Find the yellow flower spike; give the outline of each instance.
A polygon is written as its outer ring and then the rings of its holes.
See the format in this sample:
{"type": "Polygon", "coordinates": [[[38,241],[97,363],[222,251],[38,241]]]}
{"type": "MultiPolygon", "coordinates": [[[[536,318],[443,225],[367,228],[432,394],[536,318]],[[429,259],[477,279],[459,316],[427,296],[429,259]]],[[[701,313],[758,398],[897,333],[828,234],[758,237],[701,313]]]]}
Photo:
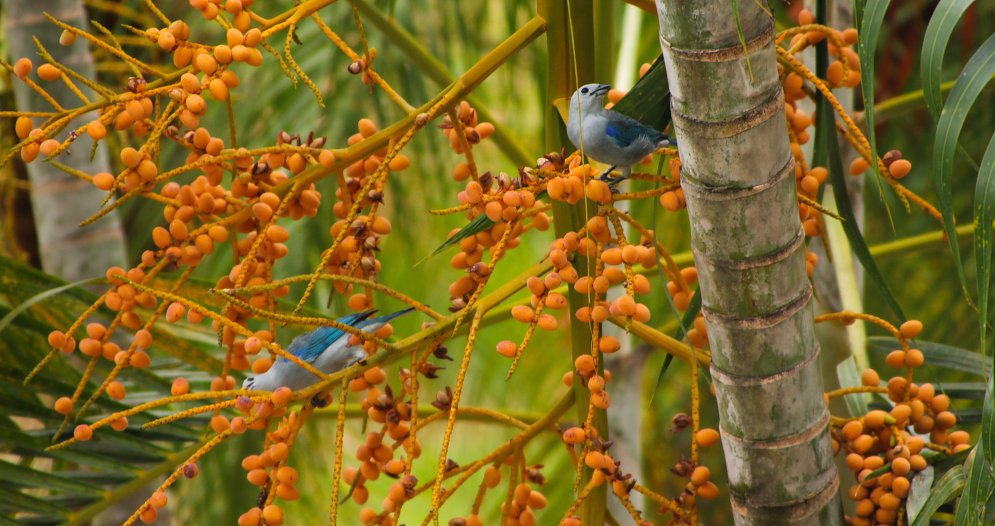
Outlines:
{"type": "MultiPolygon", "coordinates": [[[[298,412],[292,412],[286,419],[290,432],[287,438],[284,442],[288,448],[292,448],[294,442],[301,428],[307,419],[313,412],[316,407],[312,404],[307,404],[298,412]]],[[[267,495],[265,505],[272,504],[277,494],[276,487],[278,481],[276,474],[279,469],[287,464],[286,458],[276,463],[272,468],[267,489],[267,495]]],[[[343,381],[343,387],[347,388],[347,383],[343,381]]]]}
{"type": "MultiPolygon", "coordinates": [[[[896,180],[892,186],[896,192],[912,201],[932,217],[941,225],[943,224],[943,219],[941,214],[935,207],[913,192],[896,180]]],[[[837,121],[837,128],[843,136],[861,155],[865,160],[870,158],[869,147],[865,150],[864,146],[857,138],[853,137],[849,130],[837,121]]],[[[878,159],[879,173],[885,174],[885,177],[890,177],[889,172],[880,157],[878,159]]]]}
{"type": "MultiPolygon", "coordinates": [[[[511,467],[509,480],[506,487],[505,498],[501,508],[502,509],[501,522],[503,524],[507,524],[510,518],[511,506],[513,501],[514,491],[519,479],[520,470],[511,467]]],[[[517,464],[516,460],[522,456],[521,450],[516,450],[513,455],[513,463],[517,464]]]]}
{"type": "MultiPolygon", "coordinates": [[[[691,366],[691,390],[692,394],[691,405],[691,415],[692,419],[691,432],[691,456],[692,462],[696,465],[700,465],[699,447],[698,440],[698,432],[700,428],[700,409],[699,364],[698,360],[690,360],[691,366]]],[[[698,514],[697,503],[691,507],[689,520],[693,524],[698,524],[698,514]]],[[[685,337],[693,352],[695,348],[688,338],[685,337]]]]}
{"type": "Polygon", "coordinates": [[[86,39],[93,45],[118,58],[156,77],[167,77],[166,73],[157,69],[126,53],[117,47],[108,44],[101,39],[87,32],[64,23],[47,13],[42,14],[52,23],[64,30],[86,39]]]}
{"type": "MultiPolygon", "coordinates": [[[[89,425],[91,429],[96,430],[122,417],[128,417],[149,410],[179,402],[203,400],[224,396],[244,395],[248,392],[251,396],[252,391],[236,390],[223,391],[191,393],[183,395],[165,397],[158,399],[114,413],[89,425]]],[[[71,438],[45,448],[47,452],[61,449],[77,442],[76,438],[71,438]]],[[[261,391],[259,397],[267,399],[271,393],[261,391]]]]}
{"type": "Polygon", "coordinates": [[[329,515],[329,525],[335,526],[337,522],[340,489],[342,478],[342,461],[344,450],[344,429],[346,418],[346,403],[348,392],[348,383],[343,380],[339,396],[339,402],[336,423],[336,428],[332,485],[332,491],[329,515]]]}
{"type": "MultiPolygon", "coordinates": [[[[324,101],[320,90],[317,86],[296,62],[291,51],[294,40],[293,36],[297,26],[297,21],[293,21],[288,28],[284,48],[284,55],[288,63],[299,78],[314,94],[319,107],[324,108],[324,101]]],[[[291,76],[291,80],[296,88],[297,79],[291,76]]]]}
{"type": "MultiPolygon", "coordinates": [[[[273,146],[243,151],[235,149],[226,149],[216,156],[203,155],[198,160],[159,174],[149,184],[152,188],[181,174],[198,169],[211,164],[219,164],[225,161],[233,161],[238,158],[249,156],[257,156],[269,153],[283,152],[288,153],[310,153],[313,149],[285,144],[280,146],[273,146]]],[[[81,222],[79,226],[86,226],[98,220],[137,195],[144,195],[147,191],[144,186],[129,191],[122,195],[96,213],[81,222]]],[[[189,234],[191,238],[203,233],[214,224],[236,224],[246,219],[252,213],[248,207],[236,213],[228,216],[216,223],[203,225],[189,234]]],[[[144,92],[148,95],[149,91],[144,92]]]]}
{"type": "MultiPolygon", "coordinates": [[[[216,411],[237,405],[237,397],[232,399],[224,400],[178,412],[173,414],[153,420],[142,425],[140,429],[150,429],[182,420],[201,414],[216,411]]],[[[270,397],[265,395],[248,396],[254,403],[262,403],[269,401],[270,397]]],[[[204,393],[195,393],[198,394],[209,394],[214,398],[218,397],[217,391],[209,391],[204,393]]]]}
{"type": "Polygon", "coordinates": [[[567,518],[575,513],[580,507],[589,495],[590,493],[598,484],[596,484],[597,480],[594,476],[583,488],[582,488],[573,502],[564,513],[561,520],[557,523],[560,523],[567,518]]]}
{"type": "Polygon", "coordinates": [[[818,202],[805,196],[805,195],[797,192],[796,197],[798,201],[813,209],[817,210],[821,214],[829,216],[840,221],[844,219],[836,213],[824,207],[818,202]]]}
{"type": "MultiPolygon", "coordinates": [[[[360,56],[354,51],[322,20],[318,14],[312,13],[311,17],[326,37],[354,62],[360,60],[360,56]]],[[[370,75],[370,77],[404,112],[410,113],[416,109],[406,101],[378,74],[369,66],[365,72],[370,75]]]]}
{"type": "Polygon", "coordinates": [[[628,494],[619,495],[612,492],[620,501],[636,525],[640,525],[643,524],[643,520],[639,511],[633,504],[628,494]]]}
{"type": "MultiPolygon", "coordinates": [[[[70,399],[74,408],[84,389],[93,373],[97,363],[102,356],[98,354],[90,358],[86,368],[83,373],[80,381],[70,399]]],[[[69,424],[72,413],[65,414],[61,424],[57,431],[53,434],[52,442],[57,441],[69,424]]],[[[76,414],[78,417],[81,413],[77,412],[76,414]]]]}
{"type": "Polygon", "coordinates": [[[632,489],[644,495],[672,513],[677,517],[684,519],[688,517],[687,512],[674,501],[663,496],[637,483],[632,489]]]}
{"type": "MultiPolygon", "coordinates": [[[[455,423],[459,403],[464,385],[466,375],[475,344],[480,322],[485,311],[482,306],[477,307],[469,328],[466,344],[457,377],[448,414],[447,424],[442,443],[432,494],[432,510],[438,510],[441,505],[441,496],[442,482],[445,475],[448,451],[455,423]]],[[[499,255],[500,249],[498,248],[494,254],[499,255]]],[[[500,243],[494,247],[500,247],[500,243]]],[[[510,227],[506,233],[511,231],[510,227]]],[[[452,494],[450,490],[447,494],[452,494]]]]}
{"type": "Polygon", "coordinates": [[[674,191],[680,188],[680,184],[672,184],[655,189],[635,192],[612,194],[612,202],[616,202],[630,200],[634,200],[658,196],[671,191],[674,191]]]}
{"type": "Polygon", "coordinates": [[[240,271],[235,282],[235,288],[242,287],[249,277],[249,269],[257,260],[259,250],[263,244],[267,239],[267,230],[277,223],[278,219],[282,216],[289,204],[295,200],[298,194],[302,189],[302,184],[295,184],[281,199],[277,208],[265,224],[261,225],[257,228],[258,233],[245,257],[239,262],[240,266],[240,271]]]}
{"type": "MultiPolygon", "coordinates": [[[[143,0],[143,4],[152,12],[154,16],[160,20],[164,25],[168,26],[172,22],[166,16],[155,4],[154,0],[143,0]]],[[[120,5],[117,5],[118,9],[122,9],[120,5]]]]}

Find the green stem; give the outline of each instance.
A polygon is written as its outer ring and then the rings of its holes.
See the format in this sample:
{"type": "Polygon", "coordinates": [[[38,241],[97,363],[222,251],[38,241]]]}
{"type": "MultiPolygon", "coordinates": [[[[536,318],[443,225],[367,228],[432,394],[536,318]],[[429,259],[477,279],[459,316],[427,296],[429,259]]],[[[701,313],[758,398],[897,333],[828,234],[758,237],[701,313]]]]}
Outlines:
{"type": "MultiPolygon", "coordinates": [[[[544,103],[546,128],[546,151],[557,151],[573,148],[566,136],[565,127],[553,102],[560,98],[568,98],[579,85],[596,80],[597,64],[595,21],[595,9],[591,2],[572,0],[539,0],[538,13],[548,21],[547,35],[548,63],[547,83],[544,103]]],[[[553,201],[554,229],[557,236],[561,237],[568,232],[580,230],[594,213],[593,204],[586,200],[573,206],[561,201],[553,201]]],[[[592,490],[582,504],[580,515],[585,526],[600,526],[605,523],[606,511],[607,483],[592,490]]],[[[571,355],[574,359],[591,351],[593,331],[591,326],[570,316],[571,355]]],[[[578,421],[587,421],[590,393],[579,379],[574,379],[573,389],[577,402],[578,421]]],[[[571,288],[568,295],[569,312],[588,305],[589,298],[571,288]]],[[[598,410],[594,418],[594,425],[603,441],[609,438],[606,412],[598,410]]],[[[589,275],[594,267],[593,259],[577,255],[572,263],[581,276],[589,275]]],[[[592,471],[585,466],[580,486],[584,487],[590,479],[592,471]]],[[[611,48],[606,42],[602,47],[611,48]]]]}
{"type": "MultiPolygon", "coordinates": [[[[383,32],[414,65],[420,72],[426,75],[439,85],[448,85],[453,81],[453,77],[446,67],[427,50],[421,42],[394,21],[364,0],[356,0],[356,5],[367,20],[383,32]]],[[[534,156],[511,135],[506,132],[504,127],[496,126],[492,139],[501,151],[513,162],[520,166],[529,166],[533,161],[534,156]]],[[[497,120],[476,97],[468,96],[467,100],[476,110],[482,121],[493,122],[497,120]]]]}
{"type": "MultiPolygon", "coordinates": [[[[900,252],[918,249],[943,240],[945,233],[942,229],[925,233],[871,246],[869,248],[870,253],[874,256],[888,255],[896,252],[900,252]]],[[[972,223],[955,228],[959,236],[973,234],[975,227],[972,223]]]]}

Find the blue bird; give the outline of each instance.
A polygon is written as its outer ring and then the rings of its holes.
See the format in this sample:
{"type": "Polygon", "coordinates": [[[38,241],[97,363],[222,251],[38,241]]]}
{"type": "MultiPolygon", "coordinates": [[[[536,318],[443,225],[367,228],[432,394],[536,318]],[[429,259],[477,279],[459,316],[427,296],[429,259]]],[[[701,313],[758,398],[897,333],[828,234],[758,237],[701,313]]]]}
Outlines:
{"type": "Polygon", "coordinates": [[[649,154],[662,147],[675,144],[666,134],[647,126],[632,118],[604,107],[603,99],[612,86],[604,84],[587,84],[575,91],[570,100],[567,128],[567,134],[571,142],[587,156],[593,160],[612,166],[603,174],[602,179],[606,179],[613,169],[618,168],[622,170],[622,176],[612,181],[613,186],[631,175],[631,168],[649,154]]]}
{"type": "MultiPolygon", "coordinates": [[[[348,367],[366,357],[362,344],[349,346],[349,333],[336,328],[324,326],[297,336],[286,349],[290,353],[325,373],[330,374],[348,367]]],[[[246,378],[242,385],[243,389],[273,391],[282,386],[286,386],[295,391],[309,386],[319,381],[318,377],[285,358],[280,356],[264,374],[246,378]]],[[[370,318],[377,311],[369,310],[339,318],[338,322],[361,330],[368,333],[373,333],[392,320],[413,310],[409,308],[386,315],[370,318]]]]}

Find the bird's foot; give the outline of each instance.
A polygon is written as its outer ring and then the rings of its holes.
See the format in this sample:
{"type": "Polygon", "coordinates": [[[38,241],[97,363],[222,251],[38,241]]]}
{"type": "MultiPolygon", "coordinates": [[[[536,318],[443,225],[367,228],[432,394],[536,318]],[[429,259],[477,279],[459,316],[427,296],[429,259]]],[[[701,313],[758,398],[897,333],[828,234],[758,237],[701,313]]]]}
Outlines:
{"type": "Polygon", "coordinates": [[[328,406],[331,402],[331,398],[325,393],[320,393],[312,398],[310,402],[313,407],[318,408],[323,408],[328,406]]]}
{"type": "Polygon", "coordinates": [[[624,175],[619,177],[611,179],[608,183],[609,188],[613,194],[618,192],[619,194],[618,185],[629,177],[628,175],[624,175]]]}
{"type": "Polygon", "coordinates": [[[611,173],[615,170],[616,166],[612,165],[614,166],[611,166],[604,172],[600,175],[599,180],[604,181],[610,181],[612,180],[611,173]]]}

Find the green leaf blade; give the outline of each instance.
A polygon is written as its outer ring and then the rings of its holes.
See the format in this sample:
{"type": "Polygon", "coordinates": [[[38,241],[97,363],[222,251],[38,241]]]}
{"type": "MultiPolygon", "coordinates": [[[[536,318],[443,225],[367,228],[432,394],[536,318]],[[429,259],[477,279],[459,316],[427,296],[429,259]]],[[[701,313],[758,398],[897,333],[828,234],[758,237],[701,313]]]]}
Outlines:
{"type": "Polygon", "coordinates": [[[942,107],[942,101],[940,89],[943,60],[946,48],[952,35],[953,31],[964,12],[973,4],[975,0],[941,0],[932,14],[923,39],[920,64],[920,68],[924,99],[927,107],[934,120],[938,118],[942,107]]]}
{"type": "MultiPolygon", "coordinates": [[[[874,118],[875,70],[875,60],[876,48],[884,18],[891,0],[869,0],[863,4],[862,14],[858,17],[859,23],[858,55],[862,70],[861,79],[861,89],[864,106],[866,127],[866,135],[869,142],[871,157],[867,177],[877,189],[880,199],[884,202],[883,186],[880,180],[876,142],[874,118]]],[[[838,190],[834,187],[834,193],[838,190]]]]}
{"type": "Polygon", "coordinates": [[[956,507],[954,526],[975,526],[983,523],[986,505],[995,487],[995,481],[992,477],[991,465],[985,459],[985,453],[977,451],[984,448],[983,444],[979,443],[967,460],[968,472],[966,476],[966,484],[963,489],[960,500],[956,507]]]}
{"type": "Polygon", "coordinates": [[[947,471],[931,488],[927,488],[928,494],[921,506],[913,512],[909,509],[910,521],[910,526],[928,526],[932,516],[940,507],[962,491],[966,480],[963,467],[958,465],[947,471]]]}
{"type": "Polygon", "coordinates": [[[991,35],[968,61],[951,91],[941,113],[937,126],[933,151],[934,183],[937,194],[937,204],[942,215],[945,229],[957,272],[966,296],[969,296],[956,233],[956,219],[954,214],[951,182],[953,171],[953,164],[960,134],[967,116],[976,99],[995,73],[995,35],[991,35]]]}

